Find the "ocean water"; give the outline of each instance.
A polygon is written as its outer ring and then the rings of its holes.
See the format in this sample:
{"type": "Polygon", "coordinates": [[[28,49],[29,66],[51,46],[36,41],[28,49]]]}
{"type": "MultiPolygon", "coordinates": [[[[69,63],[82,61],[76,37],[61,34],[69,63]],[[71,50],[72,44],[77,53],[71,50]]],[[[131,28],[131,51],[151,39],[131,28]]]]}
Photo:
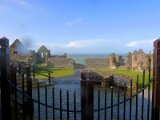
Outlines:
{"type": "MultiPolygon", "coordinates": [[[[68,54],[69,59],[70,58],[73,58],[74,59],[76,63],[83,64],[85,64],[85,59],[90,58],[106,58],[111,54],[68,54]]],[[[126,54],[118,54],[120,55],[124,58],[128,55],[126,54]]]]}

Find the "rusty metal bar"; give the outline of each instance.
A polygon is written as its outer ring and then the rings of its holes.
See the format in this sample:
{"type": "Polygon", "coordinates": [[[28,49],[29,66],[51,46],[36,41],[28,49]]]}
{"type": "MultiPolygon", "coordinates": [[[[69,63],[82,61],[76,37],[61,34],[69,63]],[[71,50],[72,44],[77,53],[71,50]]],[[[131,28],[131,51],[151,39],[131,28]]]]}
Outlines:
{"type": "Polygon", "coordinates": [[[117,107],[117,120],[119,120],[119,111],[120,103],[119,105],[120,101],[120,89],[118,85],[118,91],[117,104],[118,104],[117,107]]]}
{"type": "Polygon", "coordinates": [[[138,91],[139,81],[139,76],[137,75],[136,88],[136,95],[137,93],[136,98],[136,110],[135,119],[138,120],[138,93],[137,95],[138,91]]]}
{"type": "Polygon", "coordinates": [[[111,120],[113,120],[113,86],[111,86],[111,120]]]}
{"type": "Polygon", "coordinates": [[[123,110],[124,108],[123,113],[124,111],[123,116],[123,120],[126,120],[126,84],[125,82],[124,89],[124,98],[123,96],[124,100],[123,98],[124,102],[124,107],[123,110]]]}
{"type": "Polygon", "coordinates": [[[59,96],[60,100],[60,120],[64,119],[62,117],[62,90],[60,88],[60,98],[59,96]]]}
{"type": "Polygon", "coordinates": [[[16,73],[16,69],[17,68],[13,67],[13,76],[14,86],[15,84],[14,89],[14,93],[15,91],[14,96],[14,100],[15,98],[14,104],[14,108],[15,116],[15,120],[18,120],[18,115],[17,102],[17,89],[16,91],[17,86],[16,73]]]}
{"type": "Polygon", "coordinates": [[[41,112],[40,103],[40,93],[39,82],[37,82],[37,93],[38,105],[38,120],[39,120],[41,119],[41,115],[39,114],[41,113],[40,110],[41,112]]]}
{"type": "MultiPolygon", "coordinates": [[[[142,92],[142,104],[141,115],[141,119],[143,120],[144,116],[144,89],[142,92]]],[[[145,71],[143,71],[143,75],[142,78],[143,76],[142,81],[142,88],[144,88],[145,75],[145,71]]]]}
{"type": "Polygon", "coordinates": [[[131,120],[132,116],[132,78],[130,81],[130,120],[131,120]]]}
{"type": "Polygon", "coordinates": [[[153,120],[154,116],[154,90],[155,86],[154,88],[155,78],[155,51],[156,49],[154,47],[153,52],[153,62],[152,60],[153,68],[153,77],[152,90],[152,110],[151,117],[153,120]]]}
{"type": "Polygon", "coordinates": [[[49,71],[48,73],[48,77],[49,85],[51,82],[51,76],[49,71]]]}
{"type": "Polygon", "coordinates": [[[23,72],[21,76],[22,80],[22,91],[23,93],[22,98],[22,102],[23,114],[22,116],[23,120],[25,120],[25,114],[24,110],[25,98],[24,94],[25,92],[24,79],[24,74],[23,72]]]}
{"type": "Polygon", "coordinates": [[[69,118],[69,91],[67,89],[67,120],[69,120],[70,116],[69,118]]]}
{"type": "Polygon", "coordinates": [[[154,41],[154,53],[153,57],[154,55],[153,61],[154,59],[153,68],[154,72],[153,74],[155,79],[154,82],[154,95],[153,93],[154,97],[154,102],[153,106],[154,104],[153,109],[154,107],[153,112],[153,119],[155,120],[159,120],[160,118],[159,114],[160,110],[160,93],[159,95],[160,87],[160,39],[156,39],[158,40],[154,41]]]}
{"type": "Polygon", "coordinates": [[[87,108],[86,103],[87,105],[86,100],[86,88],[87,84],[86,80],[81,80],[81,112],[82,110],[81,115],[81,120],[87,120],[86,117],[87,109],[86,106],[87,108]]]}
{"type": "Polygon", "coordinates": [[[105,108],[104,115],[104,119],[106,120],[107,118],[106,113],[107,115],[107,109],[106,111],[107,105],[107,91],[105,89],[105,99],[104,97],[105,101],[105,104],[104,102],[105,108]]]}
{"type": "Polygon", "coordinates": [[[53,114],[53,120],[55,120],[55,98],[54,87],[52,89],[52,93],[53,97],[52,95],[53,103],[53,112],[52,110],[53,114]]]}
{"type": "MultiPolygon", "coordinates": [[[[147,116],[147,120],[151,119],[150,118],[150,84],[148,87],[148,103],[147,116]]],[[[148,75],[149,73],[148,78],[148,83],[150,81],[151,77],[151,59],[149,59],[148,62],[149,62],[148,67],[148,73],[149,71],[148,75]]]]}
{"type": "Polygon", "coordinates": [[[100,90],[98,90],[98,120],[100,120],[100,90]]]}
{"type": "Polygon", "coordinates": [[[74,120],[76,120],[76,108],[77,110],[76,105],[76,92],[74,92],[74,120]]]}
{"type": "Polygon", "coordinates": [[[47,90],[47,86],[45,86],[45,102],[46,106],[45,104],[45,109],[46,115],[45,113],[46,120],[48,120],[48,103],[47,90]]]}
{"type": "Polygon", "coordinates": [[[35,80],[35,68],[33,66],[33,72],[32,70],[33,76],[33,80],[35,80]]]}

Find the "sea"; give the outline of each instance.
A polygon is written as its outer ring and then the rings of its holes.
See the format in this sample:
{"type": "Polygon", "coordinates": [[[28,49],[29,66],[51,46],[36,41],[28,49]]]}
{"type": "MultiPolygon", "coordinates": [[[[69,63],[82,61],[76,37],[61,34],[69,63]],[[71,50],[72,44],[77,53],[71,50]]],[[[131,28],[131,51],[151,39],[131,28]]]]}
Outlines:
{"type": "MultiPolygon", "coordinates": [[[[106,58],[111,54],[68,54],[68,58],[73,58],[74,59],[76,63],[81,64],[85,64],[85,59],[90,58],[106,58]]],[[[118,54],[120,55],[124,58],[128,57],[127,56],[127,54],[118,54]]]]}

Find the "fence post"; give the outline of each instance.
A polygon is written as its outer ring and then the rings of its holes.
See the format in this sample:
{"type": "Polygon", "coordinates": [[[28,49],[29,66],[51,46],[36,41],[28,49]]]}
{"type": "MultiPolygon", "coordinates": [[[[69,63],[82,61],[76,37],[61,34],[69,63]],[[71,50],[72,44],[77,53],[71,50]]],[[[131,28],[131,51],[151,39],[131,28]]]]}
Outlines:
{"type": "Polygon", "coordinates": [[[82,78],[81,83],[81,111],[82,109],[81,116],[81,120],[87,120],[86,117],[87,112],[86,109],[87,111],[86,104],[86,85],[87,85],[85,73],[81,73],[81,80],[82,78]]]}
{"type": "Polygon", "coordinates": [[[81,116],[81,120],[93,120],[94,116],[93,118],[94,114],[93,115],[94,110],[93,112],[94,107],[93,96],[94,92],[93,85],[93,81],[87,79],[87,74],[84,72],[82,72],[81,75],[81,80],[82,78],[81,83],[81,109],[82,111],[81,116]]]}
{"type": "Polygon", "coordinates": [[[2,120],[11,120],[11,112],[10,97],[10,91],[8,81],[7,83],[8,77],[8,72],[7,74],[9,63],[9,47],[8,49],[9,44],[9,40],[6,38],[4,37],[0,39],[0,73],[1,89],[1,104],[2,116],[2,120]]]}
{"type": "Polygon", "coordinates": [[[87,95],[86,93],[87,97],[87,120],[93,120],[94,118],[94,100],[93,102],[94,96],[93,98],[94,94],[94,87],[93,89],[94,83],[92,82],[95,82],[91,80],[87,80],[87,95]]]}
{"type": "Polygon", "coordinates": [[[153,58],[154,56],[153,61],[153,73],[154,71],[153,75],[154,79],[155,79],[153,85],[154,83],[154,90],[153,95],[154,99],[153,97],[154,101],[152,102],[154,102],[153,107],[153,120],[159,120],[160,116],[159,117],[160,107],[160,39],[156,39],[158,40],[154,41],[154,51],[153,58]]]}
{"type": "Polygon", "coordinates": [[[28,99],[27,102],[27,111],[25,112],[28,112],[31,116],[32,119],[33,115],[33,107],[32,94],[32,83],[31,74],[31,70],[30,66],[27,65],[26,68],[26,73],[27,87],[27,91],[28,97],[29,95],[31,99],[28,99]]]}
{"type": "Polygon", "coordinates": [[[51,83],[51,79],[50,72],[49,70],[48,75],[49,85],[51,83]]]}

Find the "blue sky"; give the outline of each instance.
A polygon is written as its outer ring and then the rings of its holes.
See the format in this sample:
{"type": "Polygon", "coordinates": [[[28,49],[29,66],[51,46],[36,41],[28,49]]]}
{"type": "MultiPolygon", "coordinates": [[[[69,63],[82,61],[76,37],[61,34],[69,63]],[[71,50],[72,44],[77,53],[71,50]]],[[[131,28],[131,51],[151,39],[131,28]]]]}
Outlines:
{"type": "Polygon", "coordinates": [[[154,40],[160,37],[160,10],[159,8],[160,4],[160,0],[0,0],[0,37],[6,36],[10,41],[11,44],[18,37],[25,45],[31,49],[37,50],[42,44],[47,46],[52,52],[52,54],[60,54],[65,52],[70,53],[108,53],[112,52],[121,53],[126,53],[133,50],[141,48],[146,52],[152,51],[152,44],[154,40]]]}

